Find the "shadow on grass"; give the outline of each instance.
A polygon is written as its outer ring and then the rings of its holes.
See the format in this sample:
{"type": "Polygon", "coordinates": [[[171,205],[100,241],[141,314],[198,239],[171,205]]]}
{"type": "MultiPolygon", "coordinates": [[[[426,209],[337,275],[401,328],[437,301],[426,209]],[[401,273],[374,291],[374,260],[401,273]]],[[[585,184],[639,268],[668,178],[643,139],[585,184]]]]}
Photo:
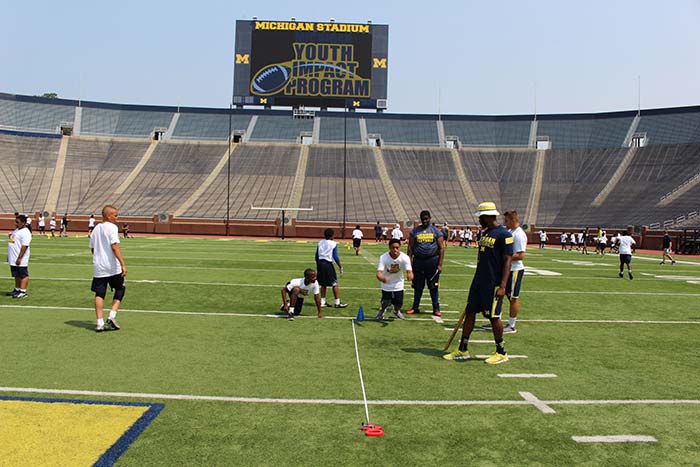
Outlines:
{"type": "Polygon", "coordinates": [[[95,330],[95,322],[93,321],[82,321],[73,320],[69,321],[66,321],[65,324],[78,328],[80,328],[94,332],[95,330]]]}
{"type": "Polygon", "coordinates": [[[439,349],[433,348],[403,348],[402,351],[409,353],[419,353],[427,356],[434,357],[441,357],[445,352],[439,349]]]}

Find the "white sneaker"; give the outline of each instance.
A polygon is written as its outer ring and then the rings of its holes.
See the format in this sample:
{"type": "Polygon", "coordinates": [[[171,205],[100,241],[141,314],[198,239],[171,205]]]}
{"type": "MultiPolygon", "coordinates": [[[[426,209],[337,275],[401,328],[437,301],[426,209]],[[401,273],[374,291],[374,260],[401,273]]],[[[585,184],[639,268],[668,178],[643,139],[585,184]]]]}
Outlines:
{"type": "Polygon", "coordinates": [[[377,321],[381,321],[384,319],[384,315],[385,309],[380,309],[377,314],[376,319],[377,321]]]}
{"type": "Polygon", "coordinates": [[[514,326],[506,325],[503,329],[503,334],[513,334],[518,332],[514,326]]]}
{"type": "Polygon", "coordinates": [[[404,320],[404,318],[400,310],[393,310],[393,314],[395,315],[396,319],[400,320],[404,320]]]}

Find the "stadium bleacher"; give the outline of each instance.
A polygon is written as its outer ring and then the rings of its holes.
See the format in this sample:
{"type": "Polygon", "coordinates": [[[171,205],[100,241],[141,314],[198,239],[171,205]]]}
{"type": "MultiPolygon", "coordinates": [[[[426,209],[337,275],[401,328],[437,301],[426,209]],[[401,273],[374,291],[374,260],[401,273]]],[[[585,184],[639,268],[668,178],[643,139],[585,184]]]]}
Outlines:
{"type": "Polygon", "coordinates": [[[391,222],[414,219],[422,208],[431,209],[435,222],[474,223],[466,201],[470,189],[478,199],[492,199],[503,209],[528,210],[528,202],[536,202],[536,224],[578,227],[597,224],[636,225],[678,219],[698,209],[699,186],[692,179],[700,170],[700,107],[689,107],[575,115],[504,116],[500,117],[409,115],[319,111],[307,118],[294,118],[290,111],[205,109],[107,104],[0,94],[0,157],[4,190],[0,195],[0,209],[6,212],[44,210],[59,158],[61,126],[75,124],[77,136],[68,137],[57,196],[55,209],[73,214],[91,214],[108,201],[120,204],[122,214],[150,216],[160,212],[176,212],[183,217],[226,218],[227,171],[222,169],[228,149],[229,113],[233,133],[240,136],[231,157],[231,219],[275,219],[280,213],[250,210],[252,204],[314,206],[314,211],[297,213],[299,220],[342,220],[344,207],[348,221],[391,222]],[[537,160],[544,161],[541,188],[531,193],[537,160]],[[552,148],[538,153],[533,146],[534,136],[548,136],[552,148]],[[640,148],[627,151],[632,135],[645,135],[640,148]],[[154,128],[167,130],[165,141],[152,142],[154,128]],[[347,199],[342,196],[344,156],[347,163],[347,199]],[[457,138],[462,149],[444,149],[446,143],[457,138]],[[376,137],[381,147],[369,147],[376,137]],[[674,189],[680,191],[662,202],[674,189]]]}

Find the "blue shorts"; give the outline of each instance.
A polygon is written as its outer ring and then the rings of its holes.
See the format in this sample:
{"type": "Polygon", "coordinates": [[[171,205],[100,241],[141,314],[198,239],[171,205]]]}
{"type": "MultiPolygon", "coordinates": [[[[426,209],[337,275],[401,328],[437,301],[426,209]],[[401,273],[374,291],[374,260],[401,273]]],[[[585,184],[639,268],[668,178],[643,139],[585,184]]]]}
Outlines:
{"type": "Polygon", "coordinates": [[[632,256],[631,254],[620,254],[619,256],[620,260],[620,264],[631,264],[632,256]]]}
{"type": "Polygon", "coordinates": [[[338,284],[336,272],[332,262],[324,260],[318,260],[317,263],[317,279],[320,286],[330,287],[334,287],[338,284]]]}
{"type": "Polygon", "coordinates": [[[509,277],[506,288],[506,296],[510,299],[515,299],[519,298],[519,296],[523,275],[524,277],[524,269],[519,270],[510,272],[509,277]]]}
{"type": "Polygon", "coordinates": [[[466,310],[467,314],[474,314],[481,313],[484,317],[492,319],[499,318],[501,315],[503,299],[496,300],[496,292],[499,287],[497,285],[493,287],[481,287],[473,282],[470,288],[466,310]]]}
{"type": "Polygon", "coordinates": [[[10,266],[11,270],[11,276],[14,278],[24,278],[29,277],[28,268],[27,266],[10,266]]]}

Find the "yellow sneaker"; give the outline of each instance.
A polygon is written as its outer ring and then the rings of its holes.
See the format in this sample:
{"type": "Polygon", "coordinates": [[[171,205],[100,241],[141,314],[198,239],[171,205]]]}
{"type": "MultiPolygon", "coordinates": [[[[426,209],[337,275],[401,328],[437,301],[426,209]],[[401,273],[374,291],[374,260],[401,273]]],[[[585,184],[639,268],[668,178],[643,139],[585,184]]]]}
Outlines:
{"type": "Polygon", "coordinates": [[[505,362],[509,360],[507,353],[505,354],[500,354],[496,352],[491,356],[486,359],[485,358],[485,363],[490,364],[499,364],[505,362]]]}
{"type": "Polygon", "coordinates": [[[467,360],[471,358],[469,352],[467,351],[461,351],[457,349],[452,352],[444,355],[443,356],[442,358],[446,360],[467,360]]]}

